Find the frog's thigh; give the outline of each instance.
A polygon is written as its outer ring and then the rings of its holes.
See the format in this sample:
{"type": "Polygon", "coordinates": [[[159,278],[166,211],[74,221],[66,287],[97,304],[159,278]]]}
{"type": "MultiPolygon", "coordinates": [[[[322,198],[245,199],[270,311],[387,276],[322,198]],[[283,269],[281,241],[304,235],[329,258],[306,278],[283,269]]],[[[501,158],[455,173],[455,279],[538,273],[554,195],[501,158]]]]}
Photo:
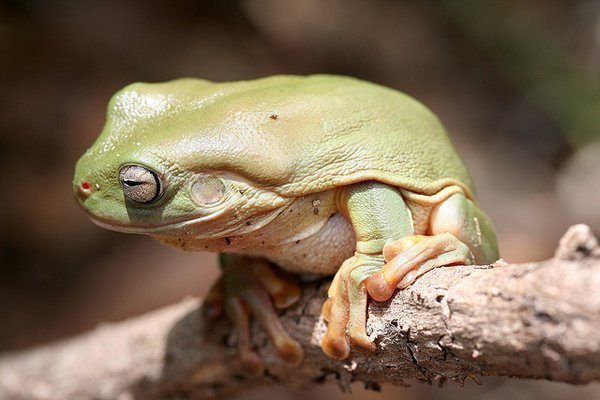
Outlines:
{"type": "Polygon", "coordinates": [[[487,215],[461,193],[456,193],[435,207],[432,211],[430,222],[430,230],[434,235],[447,232],[452,234],[460,241],[466,244],[474,255],[476,263],[490,263],[495,261],[499,258],[495,230],[490,220],[487,215]]]}
{"type": "Polygon", "coordinates": [[[477,262],[491,262],[497,258],[497,248],[494,229],[486,215],[461,193],[456,193],[432,209],[429,228],[431,235],[426,236],[420,235],[406,237],[386,245],[384,249],[384,256],[387,262],[380,273],[373,275],[367,282],[368,293],[376,300],[381,301],[387,300],[391,295],[396,287],[403,288],[411,284],[420,276],[434,268],[447,265],[470,264],[477,262]]]}

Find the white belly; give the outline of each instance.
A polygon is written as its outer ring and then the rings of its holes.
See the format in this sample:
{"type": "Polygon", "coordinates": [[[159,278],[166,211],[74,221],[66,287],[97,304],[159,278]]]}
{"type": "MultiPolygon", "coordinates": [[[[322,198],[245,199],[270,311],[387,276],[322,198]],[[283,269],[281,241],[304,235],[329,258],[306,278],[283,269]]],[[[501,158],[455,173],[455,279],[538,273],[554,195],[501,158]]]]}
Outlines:
{"type": "Polygon", "coordinates": [[[297,274],[333,275],[345,260],[354,254],[356,243],[355,236],[351,226],[341,214],[337,213],[331,216],[320,230],[308,237],[267,251],[263,251],[262,255],[285,270],[297,274]]]}

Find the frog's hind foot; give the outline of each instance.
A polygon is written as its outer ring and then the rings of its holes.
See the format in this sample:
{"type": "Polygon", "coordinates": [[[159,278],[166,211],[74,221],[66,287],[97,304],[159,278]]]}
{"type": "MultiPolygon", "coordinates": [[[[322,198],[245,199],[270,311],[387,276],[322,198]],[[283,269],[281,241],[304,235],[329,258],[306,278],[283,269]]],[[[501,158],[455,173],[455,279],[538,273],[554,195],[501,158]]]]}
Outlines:
{"type": "Polygon", "coordinates": [[[221,311],[225,311],[229,320],[233,322],[240,360],[245,369],[256,375],[261,375],[264,371],[264,366],[261,358],[253,349],[252,345],[250,323],[251,317],[256,318],[262,328],[269,337],[284,362],[292,367],[298,365],[303,361],[304,353],[300,344],[289,335],[281,323],[275,309],[282,309],[290,306],[296,302],[300,295],[300,288],[275,273],[272,266],[267,262],[263,260],[246,257],[227,255],[222,257],[223,277],[214,290],[209,293],[206,314],[213,317],[221,311]]]}
{"type": "Polygon", "coordinates": [[[386,263],[381,270],[366,280],[367,293],[378,302],[389,300],[396,288],[402,289],[412,284],[416,279],[434,268],[451,265],[468,265],[474,263],[474,258],[468,246],[459,240],[452,233],[442,233],[432,236],[424,236],[420,235],[408,236],[396,241],[384,245],[383,253],[386,263]]]}

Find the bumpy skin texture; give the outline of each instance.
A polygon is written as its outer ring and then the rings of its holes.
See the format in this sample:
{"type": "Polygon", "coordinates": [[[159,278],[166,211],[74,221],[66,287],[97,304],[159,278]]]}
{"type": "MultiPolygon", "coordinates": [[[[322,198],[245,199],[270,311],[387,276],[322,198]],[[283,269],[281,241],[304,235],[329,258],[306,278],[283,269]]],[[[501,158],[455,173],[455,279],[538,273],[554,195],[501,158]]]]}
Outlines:
{"type": "MultiPolygon", "coordinates": [[[[243,82],[215,83],[191,78],[156,84],[133,83],[116,94],[109,104],[106,126],[95,144],[79,159],[73,183],[75,194],[94,222],[109,229],[151,235],[162,242],[186,250],[204,250],[239,254],[226,270],[238,271],[259,256],[292,273],[315,275],[336,274],[324,312],[329,321],[329,332],[322,346],[332,357],[345,358],[350,352],[349,342],[371,349],[375,346],[365,331],[367,297],[385,301],[397,286],[404,287],[432,268],[450,264],[493,261],[497,256],[495,233],[489,219],[475,206],[471,180],[438,119],[423,105],[400,92],[347,77],[320,75],[307,77],[279,76],[243,82]]],[[[262,321],[272,321],[273,307],[260,307],[267,295],[281,295],[282,280],[260,278],[267,271],[261,266],[246,291],[238,280],[226,290],[230,314],[235,314],[243,353],[257,363],[247,345],[247,309],[262,321]],[[266,294],[251,296],[262,286],[266,294]]],[[[271,336],[282,354],[297,364],[302,352],[290,355],[291,339],[275,333],[271,336]]],[[[278,331],[270,322],[264,329],[278,331]]]]}

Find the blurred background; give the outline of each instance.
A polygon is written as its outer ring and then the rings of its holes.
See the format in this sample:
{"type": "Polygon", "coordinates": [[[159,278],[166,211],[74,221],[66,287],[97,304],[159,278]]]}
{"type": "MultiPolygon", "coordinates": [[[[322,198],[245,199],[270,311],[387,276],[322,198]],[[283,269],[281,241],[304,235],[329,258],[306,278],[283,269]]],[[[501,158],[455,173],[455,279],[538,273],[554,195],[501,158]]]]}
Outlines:
{"type": "MultiPolygon", "coordinates": [[[[85,331],[104,321],[117,321],[191,296],[203,296],[218,276],[215,255],[179,253],[145,237],[106,232],[89,222],[71,197],[71,181],[74,163],[101,131],[107,101],[116,90],[133,81],[161,81],[189,75],[219,81],[248,79],[275,74],[332,73],[350,75],[400,89],[425,103],[441,117],[475,180],[480,202],[497,226],[503,258],[515,263],[550,258],[561,234],[573,223],[584,222],[600,233],[600,0],[456,0],[452,1],[332,0],[282,0],[160,1],[123,0],[83,1],[3,0],[0,4],[0,183],[0,351],[19,349],[85,331]]],[[[368,392],[355,384],[353,398],[460,399],[470,398],[495,399],[599,399],[600,385],[580,386],[486,378],[482,387],[467,381],[465,389],[452,384],[442,390],[417,383],[410,388],[384,386],[382,395],[368,392]]],[[[282,399],[319,398],[349,398],[333,386],[306,392],[274,388],[240,396],[242,400],[272,395],[282,399]]]]}

